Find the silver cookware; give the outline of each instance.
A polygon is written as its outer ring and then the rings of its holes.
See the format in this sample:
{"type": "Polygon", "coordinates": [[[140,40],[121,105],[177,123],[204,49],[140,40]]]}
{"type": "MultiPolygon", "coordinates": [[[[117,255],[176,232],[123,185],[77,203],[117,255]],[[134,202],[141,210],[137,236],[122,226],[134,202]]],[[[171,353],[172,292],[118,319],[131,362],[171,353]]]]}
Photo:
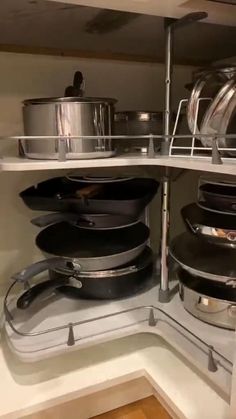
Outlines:
{"type": "Polygon", "coordinates": [[[229,286],[236,286],[236,273],[235,252],[235,248],[222,247],[217,244],[209,243],[200,239],[189,232],[185,232],[176,237],[171,243],[170,248],[170,253],[172,257],[177,263],[180,266],[191,274],[197,276],[207,279],[223,283],[229,286]]]}
{"type": "Polygon", "coordinates": [[[210,242],[224,246],[233,247],[236,249],[236,219],[234,215],[229,215],[213,213],[208,211],[200,208],[197,204],[193,203],[182,208],[181,212],[183,220],[192,233],[193,233],[200,238],[204,239],[210,242]]]}
{"type": "Polygon", "coordinates": [[[231,289],[218,283],[213,283],[213,281],[207,281],[202,278],[196,277],[181,269],[176,273],[179,280],[179,292],[184,308],[194,316],[203,321],[216,326],[234,330],[236,327],[236,289],[231,289]]]}
{"type": "MultiPolygon", "coordinates": [[[[121,111],[115,113],[115,135],[124,135],[139,136],[152,134],[155,135],[162,135],[163,131],[163,113],[156,111],[121,111]]],[[[125,140],[123,139],[121,140],[115,140],[116,148],[121,151],[127,151],[129,150],[138,151],[144,154],[148,152],[148,140],[144,139],[129,139],[125,140]]]]}
{"type": "MultiPolygon", "coordinates": [[[[202,144],[206,147],[212,147],[212,142],[216,134],[227,134],[229,126],[233,119],[236,107],[236,83],[235,79],[231,79],[226,82],[215,97],[213,101],[209,106],[204,116],[201,127],[201,134],[207,135],[207,137],[201,137],[202,144]]],[[[236,148],[236,139],[227,139],[224,137],[219,137],[217,140],[218,146],[224,148],[236,148]]],[[[225,151],[228,155],[235,156],[236,152],[234,151],[225,151]]]]}
{"type": "MultiPolygon", "coordinates": [[[[65,140],[65,147],[66,159],[72,159],[103,158],[112,156],[114,153],[111,140],[103,138],[113,134],[114,110],[115,99],[107,98],[71,97],[61,97],[57,98],[46,98],[25,100],[23,109],[24,131],[25,135],[32,136],[62,136],[65,140]],[[99,139],[73,139],[72,136],[99,136],[99,139]]],[[[25,156],[34,159],[59,159],[59,140],[54,138],[48,138],[50,139],[22,140],[21,145],[25,156]]]]}
{"type": "MultiPolygon", "coordinates": [[[[187,112],[187,117],[189,128],[191,133],[197,135],[199,139],[201,139],[200,132],[200,128],[195,126],[198,113],[199,109],[199,99],[206,96],[202,94],[205,88],[212,90],[211,97],[214,97],[219,89],[221,87],[230,80],[235,77],[236,73],[236,66],[219,66],[221,67],[210,68],[203,70],[199,73],[199,78],[196,80],[189,99],[188,103],[187,112]],[[211,87],[213,84],[213,90],[211,87]]],[[[207,97],[209,96],[209,92],[207,92],[207,97]]]]}

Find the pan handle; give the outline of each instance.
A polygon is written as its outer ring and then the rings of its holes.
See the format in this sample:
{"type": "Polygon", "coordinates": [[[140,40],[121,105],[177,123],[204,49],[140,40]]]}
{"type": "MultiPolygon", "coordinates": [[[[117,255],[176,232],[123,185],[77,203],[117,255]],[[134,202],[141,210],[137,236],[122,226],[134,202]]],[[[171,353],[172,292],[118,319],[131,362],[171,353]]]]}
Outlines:
{"type": "Polygon", "coordinates": [[[44,227],[48,226],[52,224],[55,224],[59,222],[66,221],[76,222],[77,221],[79,217],[78,214],[68,213],[50,213],[52,214],[48,214],[36,217],[31,220],[31,223],[36,226],[39,227],[44,227]]]}
{"type": "Polygon", "coordinates": [[[231,206],[233,210],[236,210],[236,203],[233,203],[231,206]]]}
{"type": "Polygon", "coordinates": [[[16,304],[18,309],[27,309],[35,300],[37,298],[46,291],[50,290],[49,291],[53,290],[58,287],[65,284],[65,279],[55,279],[51,280],[48,280],[38,284],[34,286],[22,294],[18,299],[16,304]]]}
{"type": "Polygon", "coordinates": [[[66,221],[76,224],[79,228],[84,226],[89,227],[93,227],[96,225],[93,221],[86,217],[79,216],[78,214],[70,213],[51,213],[53,214],[48,214],[33,218],[31,221],[32,224],[38,227],[46,227],[52,224],[55,224],[59,222],[66,221]]]}
{"type": "Polygon", "coordinates": [[[31,279],[35,276],[47,270],[52,269],[56,267],[63,267],[65,268],[67,261],[62,259],[63,258],[55,257],[54,258],[46,259],[35,263],[25,268],[21,271],[17,273],[12,276],[12,279],[19,282],[23,282],[27,281],[31,279]]]}

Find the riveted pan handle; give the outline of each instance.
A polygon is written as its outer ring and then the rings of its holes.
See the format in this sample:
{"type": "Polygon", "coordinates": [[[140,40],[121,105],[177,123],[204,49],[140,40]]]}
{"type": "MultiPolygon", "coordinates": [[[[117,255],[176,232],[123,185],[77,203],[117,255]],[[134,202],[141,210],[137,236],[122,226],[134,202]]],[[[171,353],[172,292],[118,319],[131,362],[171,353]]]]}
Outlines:
{"type": "Polygon", "coordinates": [[[56,267],[65,267],[67,262],[68,261],[61,259],[63,258],[55,257],[54,258],[46,259],[35,263],[25,268],[21,271],[13,275],[12,274],[12,279],[19,282],[25,282],[31,279],[35,276],[43,272],[56,267]]]}

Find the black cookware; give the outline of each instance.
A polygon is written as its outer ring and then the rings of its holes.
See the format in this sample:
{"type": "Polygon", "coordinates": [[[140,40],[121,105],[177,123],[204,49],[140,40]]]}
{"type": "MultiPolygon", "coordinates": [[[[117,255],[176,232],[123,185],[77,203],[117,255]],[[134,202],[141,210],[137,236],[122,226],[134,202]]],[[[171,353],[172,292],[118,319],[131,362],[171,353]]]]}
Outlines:
{"type": "Polygon", "coordinates": [[[36,238],[36,244],[47,258],[55,257],[60,257],[70,261],[75,266],[77,270],[90,271],[103,270],[113,268],[129,262],[140,254],[145,248],[149,235],[149,228],[142,223],[127,227],[115,230],[87,230],[62,222],[63,223],[54,224],[41,231],[36,238]]]}
{"type": "MultiPolygon", "coordinates": [[[[199,204],[203,208],[216,211],[225,212],[236,214],[236,185],[232,183],[231,185],[230,183],[224,184],[205,183],[200,186],[199,190],[201,194],[202,198],[199,204]]],[[[236,220],[235,223],[236,225],[236,220]]]]}
{"type": "Polygon", "coordinates": [[[73,213],[60,212],[56,213],[51,213],[37,217],[31,220],[31,223],[39,227],[45,227],[62,221],[66,221],[80,228],[98,230],[113,229],[130,226],[139,222],[139,220],[129,216],[120,215],[112,214],[81,214],[73,213]]]}
{"type": "Polygon", "coordinates": [[[192,233],[201,238],[213,243],[231,247],[236,245],[236,218],[234,215],[222,214],[205,210],[201,208],[196,204],[192,203],[182,208],[181,212],[183,219],[185,223],[192,233]]]}
{"type": "Polygon", "coordinates": [[[186,286],[199,294],[208,296],[214,298],[223,300],[228,301],[236,302],[236,288],[217,281],[208,280],[208,279],[190,274],[190,273],[180,268],[177,272],[177,276],[180,281],[186,286]]]}
{"type": "Polygon", "coordinates": [[[206,241],[200,240],[192,234],[188,232],[186,232],[179,235],[171,242],[170,249],[170,253],[174,260],[184,269],[193,275],[220,282],[227,284],[236,284],[236,269],[235,248],[226,247],[222,247],[216,244],[210,244],[206,241]]]}
{"type": "Polygon", "coordinates": [[[93,214],[112,214],[128,216],[136,219],[139,218],[158,190],[159,183],[153,179],[143,178],[137,178],[121,181],[111,181],[98,184],[91,180],[85,184],[82,178],[75,178],[57,177],[40,183],[27,189],[20,193],[21,198],[28,207],[34,210],[61,212],[93,214]],[[92,187],[92,191],[87,189],[87,187],[92,187]]]}
{"type": "Polygon", "coordinates": [[[152,258],[152,252],[150,248],[146,247],[140,256],[139,256],[130,264],[124,265],[115,269],[102,271],[90,272],[78,272],[60,269],[60,266],[49,271],[50,279],[34,286],[20,296],[17,302],[17,307],[21,309],[27,309],[38,297],[42,297],[44,293],[51,293],[56,290],[72,298],[107,299],[123,298],[130,295],[133,295],[140,291],[153,285],[152,272],[153,267],[152,258]]]}

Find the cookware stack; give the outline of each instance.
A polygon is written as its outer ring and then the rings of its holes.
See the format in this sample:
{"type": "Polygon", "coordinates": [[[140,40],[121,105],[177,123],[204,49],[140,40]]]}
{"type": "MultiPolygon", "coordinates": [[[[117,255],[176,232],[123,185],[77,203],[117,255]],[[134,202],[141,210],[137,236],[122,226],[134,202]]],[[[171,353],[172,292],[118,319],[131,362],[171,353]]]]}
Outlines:
{"type": "Polygon", "coordinates": [[[218,180],[201,179],[199,183],[198,203],[193,203],[182,208],[182,216],[188,231],[175,238],[171,244],[171,254],[178,266],[177,275],[179,282],[180,297],[186,310],[203,321],[222,327],[235,330],[236,322],[236,184],[228,181],[218,180]]]}
{"type": "Polygon", "coordinates": [[[27,281],[42,272],[48,271],[49,279],[38,283],[27,290],[19,297],[17,307],[23,309],[29,307],[36,298],[40,301],[45,297],[59,293],[71,298],[106,299],[122,298],[137,293],[152,285],[153,254],[147,244],[149,239],[149,228],[139,220],[146,206],[150,203],[157,191],[159,184],[154,179],[138,178],[98,178],[69,176],[55,178],[42,182],[23,191],[20,195],[26,205],[33,210],[47,211],[50,213],[33,219],[32,223],[42,228],[36,238],[36,244],[45,257],[45,259],[30,266],[13,276],[18,281],[27,281]]]}

